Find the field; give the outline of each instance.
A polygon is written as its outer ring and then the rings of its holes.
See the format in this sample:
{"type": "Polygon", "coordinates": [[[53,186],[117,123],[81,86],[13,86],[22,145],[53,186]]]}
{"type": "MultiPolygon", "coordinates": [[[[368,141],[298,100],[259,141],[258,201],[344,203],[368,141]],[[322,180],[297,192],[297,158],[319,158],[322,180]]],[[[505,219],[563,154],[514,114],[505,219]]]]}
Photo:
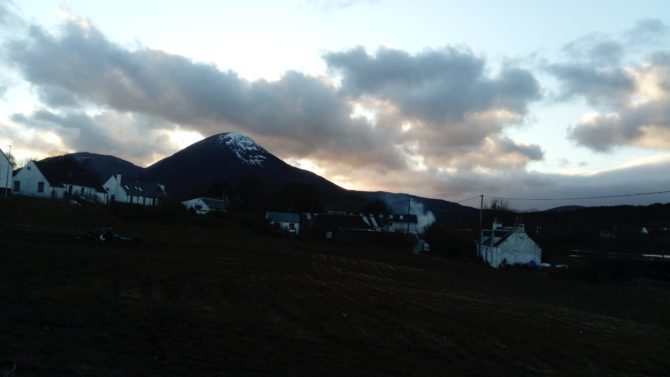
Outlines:
{"type": "Polygon", "coordinates": [[[670,369],[670,291],[610,283],[593,284],[573,279],[523,271],[494,271],[476,264],[412,255],[408,250],[361,247],[264,235],[224,219],[199,222],[125,220],[100,209],[62,207],[54,204],[17,204],[4,201],[0,206],[15,222],[0,226],[0,375],[19,376],[375,376],[452,375],[475,376],[507,375],[522,376],[667,376],[670,369]],[[106,243],[76,238],[76,234],[103,223],[113,223],[119,232],[142,240],[106,243]]]}

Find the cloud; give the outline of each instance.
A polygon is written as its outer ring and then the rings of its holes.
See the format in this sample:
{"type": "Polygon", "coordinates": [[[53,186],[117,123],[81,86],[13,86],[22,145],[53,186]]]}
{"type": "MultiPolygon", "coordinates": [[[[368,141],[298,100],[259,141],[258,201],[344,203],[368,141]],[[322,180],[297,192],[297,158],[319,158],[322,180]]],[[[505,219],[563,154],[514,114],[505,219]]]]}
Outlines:
{"type": "Polygon", "coordinates": [[[45,133],[59,136],[51,144],[50,150],[67,151],[88,151],[101,154],[120,155],[144,165],[154,162],[157,158],[176,151],[176,147],[169,137],[169,131],[175,130],[175,125],[140,115],[108,111],[91,116],[85,113],[77,112],[56,113],[46,110],[39,110],[29,115],[17,114],[12,115],[12,121],[45,133]],[[151,148],[146,147],[151,144],[151,148]]]}
{"type": "Polygon", "coordinates": [[[670,27],[662,22],[661,20],[648,18],[638,21],[634,28],[625,33],[628,43],[633,44],[653,44],[658,42],[670,32],[670,27]]]}
{"type": "Polygon", "coordinates": [[[581,97],[585,98],[587,102],[593,106],[618,105],[624,103],[635,88],[635,80],[622,68],[599,68],[589,63],[569,63],[565,64],[556,64],[550,67],[549,71],[561,81],[562,85],[562,89],[559,96],[561,100],[565,100],[577,97],[581,97]]]}
{"type": "Polygon", "coordinates": [[[450,121],[461,121],[467,114],[482,112],[492,108],[502,108],[515,113],[526,113],[528,103],[540,98],[539,84],[529,71],[516,68],[506,68],[497,77],[491,78],[485,75],[485,60],[477,57],[468,51],[449,48],[439,51],[429,51],[412,56],[406,52],[387,48],[379,49],[374,57],[370,55],[361,47],[347,51],[327,54],[324,57],[330,68],[343,74],[342,91],[355,98],[370,96],[393,102],[404,115],[418,120],[440,124],[450,121]]]}
{"type": "Polygon", "coordinates": [[[666,50],[658,50],[659,42],[668,36],[668,27],[659,20],[648,19],[641,21],[632,29],[619,36],[591,35],[566,45],[564,49],[573,61],[548,65],[548,69],[561,83],[560,100],[582,98],[596,110],[584,115],[582,119],[568,128],[568,137],[577,144],[598,152],[610,152],[621,146],[634,146],[640,148],[670,150],[670,79],[670,53],[666,50]],[[638,56],[639,50],[645,53],[643,59],[638,56]]]}
{"type": "MultiPolygon", "coordinates": [[[[505,127],[523,122],[530,103],[540,98],[539,83],[529,71],[507,65],[495,76],[487,75],[486,60],[467,51],[451,48],[412,55],[403,51],[383,49],[373,56],[361,49],[326,54],[325,59],[332,69],[343,73],[343,85],[339,89],[329,79],[288,71],[277,81],[246,81],[231,71],[221,71],[215,65],[196,62],[184,57],[144,48],[129,49],[110,41],[87,20],[70,16],[65,20],[57,35],[31,24],[23,37],[15,38],[4,47],[9,61],[35,89],[46,107],[68,111],[55,119],[45,119],[46,114],[38,112],[21,121],[32,126],[38,121],[62,125],[56,130],[70,141],[68,145],[75,149],[99,144],[111,148],[104,140],[123,141],[111,138],[102,131],[112,124],[107,118],[98,116],[86,120],[72,110],[79,108],[102,108],[123,118],[159,120],[207,135],[230,130],[245,132],[282,157],[307,158],[327,167],[332,160],[349,168],[370,167],[384,172],[411,169],[422,160],[453,169],[470,168],[474,166],[520,169],[529,161],[543,158],[538,145],[527,146],[516,144],[501,135],[505,127]],[[371,118],[355,113],[358,107],[371,113],[371,118]],[[76,134],[70,129],[77,123],[76,134]]],[[[124,120],[149,130],[161,127],[124,120]]],[[[125,156],[146,157],[130,147],[125,156]]]]}

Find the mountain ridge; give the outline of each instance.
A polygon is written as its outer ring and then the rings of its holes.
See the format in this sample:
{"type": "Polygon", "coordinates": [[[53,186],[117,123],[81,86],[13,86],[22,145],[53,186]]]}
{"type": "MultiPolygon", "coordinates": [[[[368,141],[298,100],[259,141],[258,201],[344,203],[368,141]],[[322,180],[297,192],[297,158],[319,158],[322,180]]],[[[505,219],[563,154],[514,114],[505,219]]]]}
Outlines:
{"type": "Polygon", "coordinates": [[[414,201],[414,207],[410,210],[432,211],[438,219],[456,221],[460,218],[472,216],[476,211],[472,208],[440,199],[426,198],[404,193],[393,193],[382,191],[364,191],[348,190],[312,172],[288,164],[274,155],[245,135],[235,132],[227,132],[213,135],[190,145],[159,161],[145,168],[133,164],[118,157],[87,152],[76,152],[62,157],[71,156],[103,182],[113,174],[118,174],[133,179],[155,181],[165,184],[168,194],[177,199],[182,200],[195,196],[204,195],[212,185],[226,183],[232,186],[249,177],[255,177],[268,184],[281,185],[290,182],[306,185],[316,190],[327,205],[334,208],[354,210],[364,208],[368,202],[383,200],[393,212],[404,213],[408,210],[408,205],[414,201]]]}

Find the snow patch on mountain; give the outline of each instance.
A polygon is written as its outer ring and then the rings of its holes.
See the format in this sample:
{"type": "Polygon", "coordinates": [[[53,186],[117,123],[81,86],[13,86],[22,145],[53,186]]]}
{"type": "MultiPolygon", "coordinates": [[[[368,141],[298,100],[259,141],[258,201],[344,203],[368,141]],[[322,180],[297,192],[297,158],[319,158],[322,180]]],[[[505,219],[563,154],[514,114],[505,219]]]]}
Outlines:
{"type": "Polygon", "coordinates": [[[228,133],[219,135],[218,139],[219,143],[225,145],[241,160],[250,165],[261,167],[267,158],[266,154],[267,154],[266,150],[254,142],[253,140],[246,136],[235,132],[228,133]]]}

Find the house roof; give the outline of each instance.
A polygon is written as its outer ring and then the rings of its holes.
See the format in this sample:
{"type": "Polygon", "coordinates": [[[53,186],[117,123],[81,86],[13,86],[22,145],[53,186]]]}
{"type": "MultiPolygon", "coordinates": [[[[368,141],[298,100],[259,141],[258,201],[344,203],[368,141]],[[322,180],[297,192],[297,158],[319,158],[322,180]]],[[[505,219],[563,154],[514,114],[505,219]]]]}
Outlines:
{"type": "Polygon", "coordinates": [[[280,212],[266,212],[266,218],[268,221],[288,223],[300,223],[300,216],[298,213],[280,212]]]}
{"type": "Polygon", "coordinates": [[[66,158],[56,157],[54,158],[49,158],[39,161],[34,161],[34,163],[51,185],[61,187],[67,184],[94,188],[97,192],[106,192],[100,184],[90,172],[78,165],[74,159],[66,158]]]}
{"type": "Polygon", "coordinates": [[[158,183],[152,182],[148,182],[136,180],[130,180],[128,181],[122,180],[121,187],[125,190],[127,195],[132,196],[138,196],[150,198],[157,198],[165,196],[165,193],[158,183]]]}
{"type": "Polygon", "coordinates": [[[224,209],[224,202],[223,200],[210,198],[201,197],[200,199],[208,206],[211,208],[216,209],[224,209]]]}
{"type": "Polygon", "coordinates": [[[325,230],[332,229],[368,230],[372,227],[366,223],[361,215],[341,215],[321,214],[317,214],[314,220],[313,227],[316,229],[321,229],[325,230]]]}
{"type": "MultiPolygon", "coordinates": [[[[500,246],[503,243],[515,232],[514,228],[499,228],[493,231],[493,242],[494,242],[493,246],[496,247],[500,246]]],[[[491,246],[491,230],[482,230],[483,234],[482,241],[482,245],[487,246],[491,246]]]]}

